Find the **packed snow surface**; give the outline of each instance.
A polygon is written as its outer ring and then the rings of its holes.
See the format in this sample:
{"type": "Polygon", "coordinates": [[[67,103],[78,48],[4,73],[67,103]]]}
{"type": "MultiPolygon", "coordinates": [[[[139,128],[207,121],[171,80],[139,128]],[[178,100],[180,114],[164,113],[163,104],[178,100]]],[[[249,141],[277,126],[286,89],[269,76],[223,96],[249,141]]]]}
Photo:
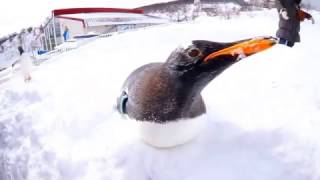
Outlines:
{"type": "Polygon", "coordinates": [[[269,11],[245,13],[228,20],[218,17],[202,17],[192,22],[163,25],[120,34],[107,38],[98,39],[77,49],[54,57],[34,68],[32,74],[33,79],[29,84],[25,84],[21,75],[17,72],[0,82],[0,180],[150,180],[285,180],[320,180],[320,67],[318,43],[320,39],[320,13],[313,12],[317,24],[313,25],[307,21],[301,24],[301,42],[293,48],[277,45],[270,49],[249,57],[231,67],[210,83],[202,93],[206,103],[209,121],[203,133],[195,140],[188,144],[171,149],[156,149],[148,146],[139,139],[135,122],[127,119],[122,119],[113,108],[123,82],[130,72],[141,65],[152,62],[163,62],[173,50],[181,44],[199,39],[224,42],[232,41],[259,36],[274,35],[277,28],[278,19],[276,11],[269,11]]]}

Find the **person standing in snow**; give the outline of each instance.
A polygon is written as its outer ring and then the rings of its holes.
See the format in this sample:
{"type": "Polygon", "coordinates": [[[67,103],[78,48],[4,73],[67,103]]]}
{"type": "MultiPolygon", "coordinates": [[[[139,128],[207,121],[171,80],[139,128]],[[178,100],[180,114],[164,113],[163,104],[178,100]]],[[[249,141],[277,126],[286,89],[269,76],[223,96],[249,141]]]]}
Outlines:
{"type": "Polygon", "coordinates": [[[32,45],[33,37],[32,28],[28,28],[27,32],[21,32],[21,34],[17,36],[18,50],[20,54],[20,65],[21,71],[24,77],[24,81],[28,83],[31,79],[32,57],[31,59],[32,55],[32,45]]]}
{"type": "Polygon", "coordinates": [[[32,46],[33,57],[35,58],[36,57],[36,53],[37,55],[39,50],[40,50],[41,46],[41,39],[40,41],[41,35],[40,30],[39,28],[35,28],[33,31],[32,46]]]}
{"type": "Polygon", "coordinates": [[[69,38],[69,29],[66,25],[64,28],[63,38],[64,36],[64,41],[66,42],[69,38]]]}
{"type": "Polygon", "coordinates": [[[19,50],[19,55],[21,56],[24,52],[22,45],[23,43],[23,38],[22,37],[24,33],[24,31],[23,31],[18,35],[16,36],[17,46],[18,52],[19,50]]]}
{"type": "Polygon", "coordinates": [[[276,33],[276,35],[279,39],[279,43],[282,44],[286,45],[290,47],[293,47],[296,42],[300,42],[300,34],[299,36],[300,28],[300,22],[305,20],[306,19],[311,20],[314,24],[314,20],[312,16],[308,13],[300,9],[301,0],[277,0],[276,3],[277,8],[279,15],[279,28],[276,33]]]}

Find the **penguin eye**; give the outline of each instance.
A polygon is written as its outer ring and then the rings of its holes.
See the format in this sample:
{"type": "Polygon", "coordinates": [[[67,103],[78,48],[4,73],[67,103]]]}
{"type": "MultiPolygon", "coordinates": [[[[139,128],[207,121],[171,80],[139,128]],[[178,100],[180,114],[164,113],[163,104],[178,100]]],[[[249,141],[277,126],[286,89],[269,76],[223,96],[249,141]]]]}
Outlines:
{"type": "Polygon", "coordinates": [[[191,49],[187,52],[188,56],[193,57],[191,58],[197,57],[201,54],[200,50],[196,48],[192,48],[194,49],[191,49]]]}

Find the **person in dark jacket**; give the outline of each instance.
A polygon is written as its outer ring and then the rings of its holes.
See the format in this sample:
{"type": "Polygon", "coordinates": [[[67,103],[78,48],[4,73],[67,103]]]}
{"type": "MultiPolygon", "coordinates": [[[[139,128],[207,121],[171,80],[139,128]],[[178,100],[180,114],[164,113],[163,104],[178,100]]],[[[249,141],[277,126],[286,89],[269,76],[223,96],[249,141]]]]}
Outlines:
{"type": "Polygon", "coordinates": [[[279,15],[279,28],[277,31],[276,35],[279,39],[279,43],[282,44],[286,45],[290,47],[293,47],[296,42],[300,42],[300,34],[299,36],[300,28],[300,22],[306,19],[311,20],[314,24],[314,20],[312,16],[308,13],[300,9],[300,6],[301,0],[277,0],[277,8],[279,15]]]}

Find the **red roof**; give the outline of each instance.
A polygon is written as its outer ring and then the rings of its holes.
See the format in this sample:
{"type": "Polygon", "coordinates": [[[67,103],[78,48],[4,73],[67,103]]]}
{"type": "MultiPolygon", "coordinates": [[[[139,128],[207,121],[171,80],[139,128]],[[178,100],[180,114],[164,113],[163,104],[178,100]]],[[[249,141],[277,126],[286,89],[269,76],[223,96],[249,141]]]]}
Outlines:
{"type": "Polygon", "coordinates": [[[102,13],[109,12],[126,13],[132,13],[143,14],[143,10],[141,9],[132,9],[114,8],[70,8],[66,9],[57,9],[52,11],[53,16],[56,16],[68,14],[86,13],[102,13]]]}

